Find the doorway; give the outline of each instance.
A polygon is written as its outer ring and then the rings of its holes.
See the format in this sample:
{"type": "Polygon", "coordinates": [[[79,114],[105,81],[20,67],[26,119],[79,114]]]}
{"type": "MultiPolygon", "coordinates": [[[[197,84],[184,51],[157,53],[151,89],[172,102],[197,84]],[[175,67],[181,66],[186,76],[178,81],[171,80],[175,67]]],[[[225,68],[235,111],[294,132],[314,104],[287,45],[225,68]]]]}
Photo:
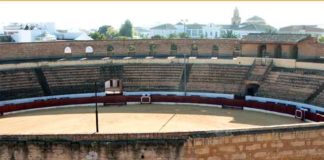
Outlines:
{"type": "Polygon", "coordinates": [[[246,90],[245,95],[254,96],[255,96],[258,91],[258,90],[260,86],[261,85],[257,84],[253,83],[254,84],[247,84],[246,86],[246,90]]]}
{"type": "Polygon", "coordinates": [[[266,52],[266,45],[264,44],[259,46],[257,56],[260,57],[264,57],[266,52]]]}

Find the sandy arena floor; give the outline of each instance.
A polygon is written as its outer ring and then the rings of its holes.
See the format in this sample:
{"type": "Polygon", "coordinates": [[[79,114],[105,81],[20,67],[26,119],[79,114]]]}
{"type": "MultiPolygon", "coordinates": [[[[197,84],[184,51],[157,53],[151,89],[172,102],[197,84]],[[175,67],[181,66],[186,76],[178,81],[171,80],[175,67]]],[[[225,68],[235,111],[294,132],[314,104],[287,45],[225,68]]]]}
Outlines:
{"type": "MultiPolygon", "coordinates": [[[[300,120],[292,118],[257,112],[228,109],[222,109],[214,107],[186,105],[129,105],[127,106],[99,107],[99,126],[100,133],[123,133],[146,132],[161,132],[184,131],[218,130],[244,128],[253,127],[274,125],[300,123],[300,120]]],[[[18,113],[4,116],[0,118],[0,134],[24,134],[61,133],[95,133],[95,106],[77,106],[79,107],[56,108],[18,113]]]]}

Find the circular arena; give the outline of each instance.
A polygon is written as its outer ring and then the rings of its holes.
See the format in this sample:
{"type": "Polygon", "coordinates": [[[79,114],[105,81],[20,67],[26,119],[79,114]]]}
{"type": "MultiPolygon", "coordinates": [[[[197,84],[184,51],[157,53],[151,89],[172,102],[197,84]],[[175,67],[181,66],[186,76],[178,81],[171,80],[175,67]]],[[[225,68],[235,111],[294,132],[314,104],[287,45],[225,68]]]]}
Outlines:
{"type": "MultiPolygon", "coordinates": [[[[99,106],[99,133],[157,133],[170,132],[224,130],[233,129],[252,128],[264,126],[303,123],[298,119],[276,115],[251,111],[246,111],[234,109],[222,109],[219,107],[188,105],[156,104],[147,104],[143,105],[111,106],[108,107],[104,106],[99,106]]],[[[96,131],[95,112],[94,105],[90,106],[80,106],[68,107],[31,111],[20,113],[11,114],[0,119],[0,128],[8,128],[5,130],[1,130],[0,134],[51,134],[55,133],[66,134],[75,134],[84,133],[91,134],[96,131]]]]}
{"type": "Polygon", "coordinates": [[[15,44],[0,44],[0,107],[0,159],[306,159],[321,159],[324,155],[324,66],[320,57],[323,45],[312,44],[309,36],[293,35],[294,41],[285,42],[279,41],[281,36],[271,35],[259,35],[266,37],[262,41],[247,39],[238,40],[228,39],[204,40],[147,40],[59,42],[15,44]],[[151,44],[155,45],[156,51],[149,50],[151,44]],[[282,47],[282,53],[277,53],[277,46],[282,47]],[[317,48],[308,53],[304,48],[317,48]],[[260,54],[264,48],[269,55],[260,54]],[[134,48],[131,52],[126,49],[130,45],[134,48]],[[70,52],[65,53],[67,46],[70,52]]]}

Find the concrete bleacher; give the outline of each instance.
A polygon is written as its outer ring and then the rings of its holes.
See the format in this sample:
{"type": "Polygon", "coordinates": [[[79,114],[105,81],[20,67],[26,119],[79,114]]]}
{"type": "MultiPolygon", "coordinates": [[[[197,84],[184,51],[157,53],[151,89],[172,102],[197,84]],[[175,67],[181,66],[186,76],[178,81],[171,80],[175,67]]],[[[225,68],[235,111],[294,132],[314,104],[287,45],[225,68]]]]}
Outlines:
{"type": "Polygon", "coordinates": [[[43,68],[43,71],[52,94],[56,95],[59,94],[82,93],[94,92],[94,83],[99,80],[100,76],[99,66],[64,66],[62,67],[47,67],[43,68]]]}
{"type": "Polygon", "coordinates": [[[12,99],[17,98],[22,98],[31,97],[42,96],[43,94],[42,89],[39,83],[38,82],[37,76],[33,69],[22,69],[20,70],[12,70],[0,71],[0,100],[12,99]]]}
{"type": "Polygon", "coordinates": [[[104,92],[104,81],[111,79],[121,79],[123,83],[124,91],[170,91],[181,92],[185,89],[189,92],[206,92],[232,94],[240,94],[249,81],[248,76],[251,71],[252,75],[265,75],[264,81],[258,81],[260,86],[256,96],[280,99],[324,106],[324,94],[320,87],[324,82],[324,71],[315,68],[321,68],[321,65],[314,64],[314,66],[309,65],[307,69],[301,68],[283,67],[275,65],[283,65],[275,62],[273,67],[265,72],[265,69],[256,67],[252,70],[251,63],[240,63],[234,60],[230,62],[223,60],[218,63],[207,60],[192,60],[187,63],[185,71],[182,61],[176,59],[172,61],[164,60],[151,62],[143,60],[144,62],[136,60],[130,61],[121,60],[117,62],[81,62],[77,61],[67,62],[27,64],[22,66],[12,64],[8,65],[3,65],[0,72],[0,100],[5,100],[32,97],[84,93],[94,93],[94,82],[98,82],[98,92],[104,92]]]}
{"type": "Polygon", "coordinates": [[[143,91],[152,90],[167,91],[171,90],[175,91],[179,90],[180,85],[183,72],[183,65],[179,64],[129,64],[124,66],[123,71],[123,86],[126,91],[143,91]]]}
{"type": "Polygon", "coordinates": [[[250,66],[236,65],[229,65],[209,64],[194,64],[191,69],[191,71],[187,85],[187,89],[190,91],[205,91],[223,93],[240,93],[240,88],[246,77],[250,66]]]}
{"type": "Polygon", "coordinates": [[[324,81],[324,77],[321,72],[311,71],[312,72],[300,70],[282,69],[274,69],[268,74],[264,82],[261,84],[257,94],[259,96],[274,98],[294,101],[301,102],[305,102],[318,88],[324,81]]]}
{"type": "Polygon", "coordinates": [[[318,105],[319,106],[324,107],[324,91],[323,91],[313,100],[312,104],[318,105]]]}

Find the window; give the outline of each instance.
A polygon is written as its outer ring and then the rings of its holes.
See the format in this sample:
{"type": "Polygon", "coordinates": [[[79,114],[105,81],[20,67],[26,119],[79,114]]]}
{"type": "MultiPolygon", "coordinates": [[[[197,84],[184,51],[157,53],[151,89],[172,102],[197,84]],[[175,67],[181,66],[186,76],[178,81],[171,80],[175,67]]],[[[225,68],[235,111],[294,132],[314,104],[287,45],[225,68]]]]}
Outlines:
{"type": "Polygon", "coordinates": [[[86,53],[93,53],[94,51],[92,47],[91,46],[87,46],[85,50],[86,53]]]}
{"type": "Polygon", "coordinates": [[[64,52],[66,54],[71,54],[72,52],[71,47],[65,47],[64,52]]]}
{"type": "Polygon", "coordinates": [[[108,45],[107,47],[107,51],[110,52],[111,52],[115,49],[114,48],[112,45],[108,45]]]}
{"type": "Polygon", "coordinates": [[[196,30],[192,30],[192,36],[197,36],[197,31],[196,30]]]}

